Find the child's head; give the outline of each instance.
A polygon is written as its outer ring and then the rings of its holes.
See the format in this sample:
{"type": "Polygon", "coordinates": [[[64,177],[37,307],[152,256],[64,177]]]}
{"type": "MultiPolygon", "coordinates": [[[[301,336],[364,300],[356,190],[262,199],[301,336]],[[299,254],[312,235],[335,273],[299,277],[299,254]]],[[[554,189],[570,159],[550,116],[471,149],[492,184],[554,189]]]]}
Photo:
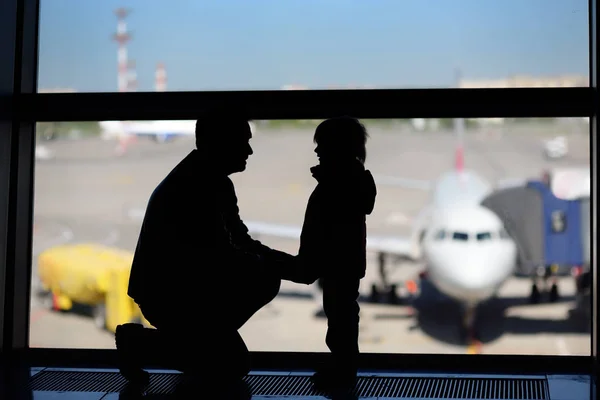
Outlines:
{"type": "Polygon", "coordinates": [[[326,162],[340,162],[357,159],[364,164],[366,157],[366,143],[368,134],[363,124],[355,118],[347,117],[337,117],[328,119],[319,124],[315,132],[314,141],[317,146],[315,149],[321,163],[326,162]]]}

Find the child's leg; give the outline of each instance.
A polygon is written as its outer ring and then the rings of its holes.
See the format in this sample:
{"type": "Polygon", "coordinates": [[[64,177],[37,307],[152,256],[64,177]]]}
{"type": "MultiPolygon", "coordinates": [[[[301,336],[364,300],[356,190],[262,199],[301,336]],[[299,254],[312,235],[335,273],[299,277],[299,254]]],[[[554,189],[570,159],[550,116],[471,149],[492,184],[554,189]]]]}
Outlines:
{"type": "Polygon", "coordinates": [[[359,350],[358,342],[359,328],[359,306],[358,301],[360,280],[355,278],[325,277],[323,281],[323,302],[324,310],[328,320],[328,328],[326,342],[332,354],[332,367],[342,375],[351,374],[356,375],[357,361],[359,350]]]}

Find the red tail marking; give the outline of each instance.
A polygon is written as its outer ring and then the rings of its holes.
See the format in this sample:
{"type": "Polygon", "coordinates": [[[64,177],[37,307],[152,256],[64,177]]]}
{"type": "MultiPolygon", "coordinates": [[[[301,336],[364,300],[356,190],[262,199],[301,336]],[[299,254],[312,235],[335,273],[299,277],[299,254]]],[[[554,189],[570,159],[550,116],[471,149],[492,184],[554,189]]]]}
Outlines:
{"type": "Polygon", "coordinates": [[[456,148],[455,157],[455,169],[459,172],[463,172],[464,168],[464,150],[462,146],[460,146],[456,148]]]}

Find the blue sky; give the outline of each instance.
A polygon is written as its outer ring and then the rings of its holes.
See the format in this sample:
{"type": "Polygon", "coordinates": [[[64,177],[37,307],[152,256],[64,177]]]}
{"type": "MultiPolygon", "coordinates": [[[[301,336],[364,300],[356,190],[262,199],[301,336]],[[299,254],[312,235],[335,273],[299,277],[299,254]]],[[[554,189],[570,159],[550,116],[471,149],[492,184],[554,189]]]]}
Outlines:
{"type": "Polygon", "coordinates": [[[117,91],[117,44],[110,40],[118,21],[112,10],[122,6],[133,9],[126,22],[134,37],[128,46],[129,58],[135,59],[140,91],[154,90],[154,74],[156,63],[162,61],[167,65],[168,90],[184,90],[279,89],[282,85],[295,83],[313,87],[332,85],[373,85],[379,87],[446,87],[453,84],[454,68],[460,68],[464,77],[472,79],[502,78],[515,74],[537,75],[588,74],[588,0],[70,0],[41,0],[39,75],[39,88],[70,87],[80,91],[117,91]]]}

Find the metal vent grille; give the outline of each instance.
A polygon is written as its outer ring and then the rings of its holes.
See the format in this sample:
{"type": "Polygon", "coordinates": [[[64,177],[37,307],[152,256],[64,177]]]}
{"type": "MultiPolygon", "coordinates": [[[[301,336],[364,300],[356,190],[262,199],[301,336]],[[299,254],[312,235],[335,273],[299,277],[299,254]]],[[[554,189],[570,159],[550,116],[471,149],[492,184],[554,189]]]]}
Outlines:
{"type": "MultiPolygon", "coordinates": [[[[498,400],[545,400],[549,399],[546,379],[518,378],[483,378],[455,377],[451,378],[435,377],[360,377],[354,393],[360,397],[376,397],[414,399],[475,399],[498,400]]],[[[30,379],[29,390],[41,391],[96,392],[119,392],[125,387],[126,381],[118,372],[43,371],[30,379]]],[[[317,396],[322,394],[314,390],[307,375],[249,375],[246,379],[252,390],[252,395],[263,396],[317,396]]],[[[151,375],[150,384],[147,390],[148,394],[171,394],[181,379],[181,374],[156,373],[151,375]]],[[[202,390],[199,384],[198,391],[202,390]]]]}

